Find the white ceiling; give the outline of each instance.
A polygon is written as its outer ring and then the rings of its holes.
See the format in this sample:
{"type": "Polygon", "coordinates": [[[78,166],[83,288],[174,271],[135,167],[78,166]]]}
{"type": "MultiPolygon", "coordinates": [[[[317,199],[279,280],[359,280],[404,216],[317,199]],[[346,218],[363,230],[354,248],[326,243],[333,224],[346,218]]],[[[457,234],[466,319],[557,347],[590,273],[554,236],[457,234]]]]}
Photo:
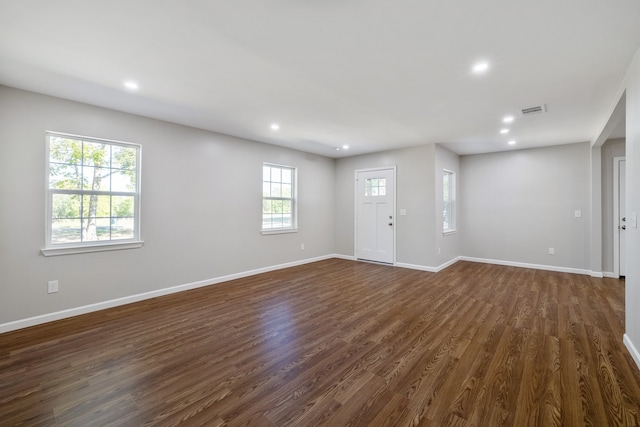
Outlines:
{"type": "Polygon", "coordinates": [[[0,84],[11,86],[332,157],[338,157],[430,143],[442,143],[459,155],[515,149],[505,143],[514,138],[519,148],[589,141],[602,129],[631,58],[640,45],[640,2],[636,0],[485,0],[481,1],[377,0],[114,0],[106,1],[64,0],[0,0],[0,84]],[[518,117],[519,108],[545,103],[549,112],[531,117],[518,117]],[[477,60],[487,60],[491,66],[485,75],[475,75],[469,70],[477,60]],[[516,115],[508,136],[499,135],[503,115],[516,115]],[[140,88],[135,94],[122,86],[125,79],[138,81],[140,88]],[[269,129],[272,122],[280,123],[280,131],[269,129]],[[350,150],[334,151],[345,143],[350,150]]]}

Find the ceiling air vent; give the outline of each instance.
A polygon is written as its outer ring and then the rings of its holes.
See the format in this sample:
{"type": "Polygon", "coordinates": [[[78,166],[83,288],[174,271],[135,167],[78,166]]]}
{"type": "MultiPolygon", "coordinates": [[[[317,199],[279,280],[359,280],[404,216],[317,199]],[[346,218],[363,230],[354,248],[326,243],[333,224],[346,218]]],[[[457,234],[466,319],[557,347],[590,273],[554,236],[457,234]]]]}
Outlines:
{"type": "Polygon", "coordinates": [[[521,115],[523,116],[527,116],[546,112],[546,106],[545,104],[541,104],[539,105],[538,105],[526,108],[522,108],[521,111],[521,115]]]}

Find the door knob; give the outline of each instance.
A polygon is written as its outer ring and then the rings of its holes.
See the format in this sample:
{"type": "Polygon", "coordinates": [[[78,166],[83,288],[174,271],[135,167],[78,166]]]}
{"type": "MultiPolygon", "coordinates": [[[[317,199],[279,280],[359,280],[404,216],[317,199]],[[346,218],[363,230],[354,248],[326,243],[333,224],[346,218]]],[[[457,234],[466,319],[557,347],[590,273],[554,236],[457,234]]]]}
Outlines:
{"type": "Polygon", "coordinates": [[[622,230],[626,230],[626,226],[624,225],[622,225],[621,228],[622,230]]]}
{"type": "Polygon", "coordinates": [[[390,222],[389,221],[388,225],[391,226],[394,224],[390,222]]]}

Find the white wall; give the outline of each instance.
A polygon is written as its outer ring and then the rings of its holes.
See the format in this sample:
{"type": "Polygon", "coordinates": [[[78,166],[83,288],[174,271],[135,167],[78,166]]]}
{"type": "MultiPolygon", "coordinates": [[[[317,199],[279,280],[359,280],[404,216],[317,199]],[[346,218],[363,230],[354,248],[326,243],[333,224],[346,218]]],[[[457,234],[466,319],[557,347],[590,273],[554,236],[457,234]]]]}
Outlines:
{"type": "Polygon", "coordinates": [[[614,179],[613,175],[614,171],[614,157],[625,157],[625,139],[612,139],[606,141],[602,146],[601,150],[602,204],[602,270],[607,273],[612,273],[614,270],[613,256],[614,248],[614,221],[614,209],[613,205],[614,201],[614,179]]]}
{"type": "Polygon", "coordinates": [[[434,173],[435,145],[424,145],[418,147],[395,150],[372,154],[338,159],[336,163],[336,203],[335,230],[336,253],[348,256],[354,256],[354,218],[355,196],[354,187],[355,171],[361,169],[397,166],[396,193],[396,262],[425,267],[436,266],[436,248],[434,228],[435,218],[435,177],[434,173]],[[399,209],[406,209],[407,213],[404,217],[398,215],[399,209]]]}
{"type": "Polygon", "coordinates": [[[241,272],[333,254],[335,165],[332,159],[204,131],[19,90],[0,86],[0,325],[17,320],[241,272]],[[40,255],[45,239],[45,130],[63,132],[142,144],[142,181],[141,234],[145,244],[141,249],[50,257],[40,255]],[[262,236],[260,232],[261,218],[261,178],[263,161],[298,167],[298,215],[299,233],[262,236]],[[60,280],[60,293],[48,295],[46,291],[47,280],[60,280]]]}
{"type": "MultiPolygon", "coordinates": [[[[627,214],[633,212],[640,213],[640,190],[637,185],[640,181],[640,49],[635,55],[627,74],[626,79],[626,181],[626,204],[627,214]]],[[[640,365],[640,261],[640,229],[628,226],[626,238],[627,246],[627,272],[625,286],[626,295],[625,300],[626,321],[625,325],[626,331],[625,341],[639,367],[640,365]]]]}
{"type": "Polygon", "coordinates": [[[461,157],[461,169],[460,192],[464,213],[461,224],[463,232],[462,254],[468,257],[539,265],[587,271],[589,267],[590,148],[588,142],[559,146],[461,157]],[[574,210],[581,210],[582,218],[574,218],[574,210]],[[555,248],[555,255],[547,254],[550,247],[555,248]]]}

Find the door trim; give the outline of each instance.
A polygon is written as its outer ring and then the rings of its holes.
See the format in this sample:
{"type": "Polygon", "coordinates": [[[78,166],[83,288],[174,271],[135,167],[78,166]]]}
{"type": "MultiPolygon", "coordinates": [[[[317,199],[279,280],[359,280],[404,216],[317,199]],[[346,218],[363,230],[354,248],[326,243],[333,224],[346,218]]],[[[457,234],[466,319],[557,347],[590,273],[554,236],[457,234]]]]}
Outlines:
{"type": "Polygon", "coordinates": [[[357,242],[358,234],[358,187],[357,183],[359,173],[364,172],[371,172],[387,170],[392,170],[393,178],[393,204],[392,209],[394,217],[394,222],[392,244],[393,244],[392,253],[392,264],[381,263],[379,264],[396,266],[396,246],[397,215],[396,209],[397,195],[397,165],[391,165],[393,166],[357,169],[354,172],[354,223],[353,221],[354,229],[354,256],[357,261],[374,263],[376,262],[358,259],[358,247],[357,242]]]}
{"type": "Polygon", "coordinates": [[[615,277],[620,278],[620,251],[619,249],[620,241],[619,218],[620,220],[619,203],[619,171],[620,161],[626,161],[626,157],[614,157],[613,160],[614,163],[613,168],[613,272],[615,277]]]}

